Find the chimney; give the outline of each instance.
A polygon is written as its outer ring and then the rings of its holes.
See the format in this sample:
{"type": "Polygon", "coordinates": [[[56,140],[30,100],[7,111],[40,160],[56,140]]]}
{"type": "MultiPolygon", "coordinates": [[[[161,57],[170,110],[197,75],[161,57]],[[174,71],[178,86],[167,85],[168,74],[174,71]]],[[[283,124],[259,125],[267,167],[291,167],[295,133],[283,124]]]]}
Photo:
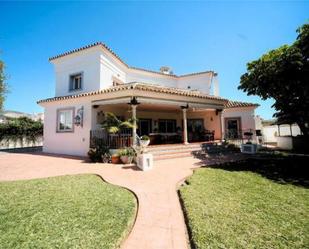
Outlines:
{"type": "Polygon", "coordinates": [[[215,72],[213,72],[212,85],[213,83],[213,95],[215,96],[219,96],[219,89],[218,74],[215,72]]]}
{"type": "Polygon", "coordinates": [[[173,74],[173,72],[171,68],[167,66],[163,66],[161,67],[160,68],[160,72],[164,74],[171,75],[173,74]]]}

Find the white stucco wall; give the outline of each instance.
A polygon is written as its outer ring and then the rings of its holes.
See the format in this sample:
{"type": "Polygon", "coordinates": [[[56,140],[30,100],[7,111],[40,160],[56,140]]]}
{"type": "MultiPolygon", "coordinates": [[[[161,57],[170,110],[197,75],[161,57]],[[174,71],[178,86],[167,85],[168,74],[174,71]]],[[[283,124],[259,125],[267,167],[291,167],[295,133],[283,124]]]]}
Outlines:
{"type": "Polygon", "coordinates": [[[223,132],[224,132],[226,128],[225,125],[225,121],[224,123],[225,118],[240,118],[241,120],[241,130],[248,130],[250,129],[254,131],[256,130],[255,121],[255,116],[254,107],[244,107],[240,108],[234,108],[224,109],[222,113],[222,126],[223,132]]]}
{"type": "Polygon", "coordinates": [[[114,79],[117,79],[124,83],[127,82],[126,78],[127,72],[127,68],[123,65],[119,63],[117,63],[116,59],[101,51],[100,52],[100,89],[105,89],[103,88],[111,87],[113,84],[114,79]]]}
{"type": "MultiPolygon", "coordinates": [[[[264,125],[262,129],[263,139],[264,142],[269,143],[276,143],[277,141],[277,137],[279,134],[278,126],[276,125],[264,125]]],[[[291,134],[290,126],[288,125],[280,125],[280,136],[290,136],[291,134]]],[[[298,125],[294,124],[292,126],[292,135],[295,136],[302,134],[299,128],[298,125]]]]}
{"type": "Polygon", "coordinates": [[[91,124],[91,110],[92,112],[90,101],[85,98],[80,99],[75,99],[67,101],[60,102],[54,102],[46,104],[44,116],[44,134],[43,151],[48,153],[52,153],[73,155],[86,156],[89,149],[89,143],[91,124]],[[57,132],[57,108],[64,108],[75,107],[75,115],[77,110],[83,106],[84,108],[84,120],[83,127],[78,126],[74,126],[74,132],[57,132]]]}
{"type": "Polygon", "coordinates": [[[169,87],[176,87],[185,89],[198,90],[211,95],[210,88],[211,90],[213,76],[212,72],[181,77],[176,77],[149,72],[128,67],[122,63],[113,55],[99,47],[95,47],[52,60],[53,65],[54,63],[56,85],[55,90],[55,96],[62,96],[85,92],[93,91],[106,88],[112,86],[114,79],[119,79],[122,83],[141,82],[152,84],[157,84],[169,87]],[[82,89],[78,91],[69,91],[69,87],[70,75],[77,73],[83,73],[82,89]]]}
{"type": "Polygon", "coordinates": [[[56,82],[55,87],[55,96],[61,96],[75,94],[83,92],[87,92],[97,90],[100,88],[100,50],[97,48],[92,48],[87,50],[87,53],[80,53],[69,55],[53,61],[55,72],[55,78],[56,82]],[[78,73],[83,73],[82,89],[77,91],[69,91],[70,75],[78,73]]]}
{"type": "Polygon", "coordinates": [[[127,74],[127,82],[140,82],[152,84],[158,84],[169,87],[176,87],[177,83],[177,79],[174,77],[167,76],[158,74],[151,73],[133,69],[134,70],[129,70],[127,74]]]}
{"type": "Polygon", "coordinates": [[[210,94],[211,83],[212,77],[212,73],[208,73],[206,74],[202,74],[187,76],[179,78],[178,79],[176,87],[186,89],[188,89],[189,86],[191,90],[196,90],[201,91],[205,93],[210,94]]]}

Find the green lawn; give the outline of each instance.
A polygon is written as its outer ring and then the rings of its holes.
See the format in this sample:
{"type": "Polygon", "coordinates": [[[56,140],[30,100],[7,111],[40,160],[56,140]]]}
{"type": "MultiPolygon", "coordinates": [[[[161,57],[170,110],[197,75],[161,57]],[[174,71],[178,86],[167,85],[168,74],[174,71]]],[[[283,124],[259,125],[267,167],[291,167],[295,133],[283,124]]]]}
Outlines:
{"type": "Polygon", "coordinates": [[[0,248],[102,248],[106,249],[118,247],[122,240],[130,230],[133,223],[136,212],[136,199],[132,193],[124,189],[103,182],[99,177],[92,175],[79,175],[75,176],[67,176],[55,177],[44,179],[23,181],[5,182],[0,182],[0,248]]]}
{"type": "Polygon", "coordinates": [[[215,168],[203,168],[196,171],[192,177],[188,180],[188,185],[184,185],[180,190],[180,195],[184,205],[192,244],[197,248],[209,248],[213,249],[218,248],[263,248],[267,249],[274,248],[286,249],[297,248],[309,248],[309,189],[301,186],[297,186],[289,184],[281,184],[275,181],[268,179],[260,174],[248,171],[238,171],[215,168]]]}

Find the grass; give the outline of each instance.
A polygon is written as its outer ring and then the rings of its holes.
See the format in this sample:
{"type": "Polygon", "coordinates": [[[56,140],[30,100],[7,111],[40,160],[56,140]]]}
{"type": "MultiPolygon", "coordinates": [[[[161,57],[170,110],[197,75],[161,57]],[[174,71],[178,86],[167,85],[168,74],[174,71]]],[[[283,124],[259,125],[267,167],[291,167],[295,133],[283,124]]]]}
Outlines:
{"type": "Polygon", "coordinates": [[[132,193],[124,189],[103,182],[98,176],[90,175],[78,175],[74,176],[68,176],[54,177],[45,179],[9,182],[0,182],[0,248],[102,248],[106,249],[113,248],[117,248],[132,226],[136,212],[136,199],[132,193]]]}
{"type": "Polygon", "coordinates": [[[180,190],[180,195],[184,206],[192,244],[196,248],[202,249],[209,248],[213,249],[218,248],[263,248],[267,249],[274,248],[309,248],[309,190],[302,186],[298,186],[290,184],[283,184],[269,179],[258,173],[247,171],[240,171],[226,170],[222,168],[203,168],[195,171],[194,175],[187,181],[188,185],[183,186],[180,190]]]}

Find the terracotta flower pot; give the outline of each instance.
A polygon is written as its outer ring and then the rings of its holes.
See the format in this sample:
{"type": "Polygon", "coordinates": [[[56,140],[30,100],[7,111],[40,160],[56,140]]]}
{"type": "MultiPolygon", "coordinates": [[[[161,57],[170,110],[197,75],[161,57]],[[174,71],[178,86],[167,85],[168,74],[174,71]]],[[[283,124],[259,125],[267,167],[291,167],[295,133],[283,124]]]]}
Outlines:
{"type": "Polygon", "coordinates": [[[117,155],[112,155],[111,160],[112,163],[115,164],[119,164],[120,162],[120,157],[117,155]]]}
{"type": "Polygon", "coordinates": [[[120,158],[123,164],[131,164],[133,160],[133,157],[131,156],[121,156],[120,158]]]}

